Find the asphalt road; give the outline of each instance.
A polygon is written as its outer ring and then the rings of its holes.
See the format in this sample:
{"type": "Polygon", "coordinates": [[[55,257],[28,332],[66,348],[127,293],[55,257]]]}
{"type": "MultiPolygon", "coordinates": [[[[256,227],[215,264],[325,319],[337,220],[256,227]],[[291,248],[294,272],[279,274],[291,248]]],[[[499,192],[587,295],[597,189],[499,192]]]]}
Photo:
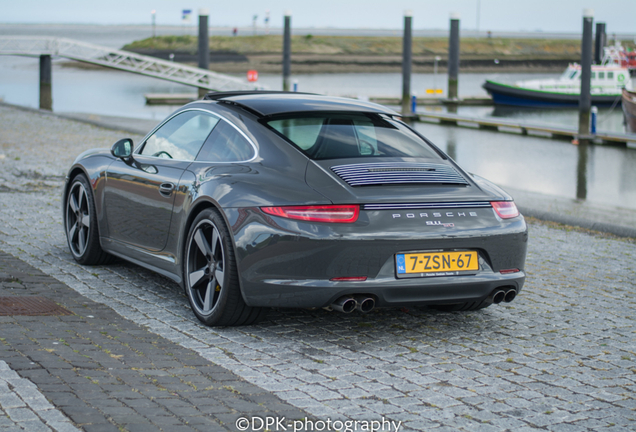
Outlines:
{"type": "MultiPolygon", "coordinates": [[[[636,305],[636,245],[633,241],[531,221],[526,286],[514,302],[470,313],[443,313],[414,308],[378,310],[366,315],[300,310],[273,310],[265,323],[246,328],[206,328],[196,321],[180,288],[168,280],[124,261],[101,267],[78,266],[68,252],[61,223],[60,186],[65,170],[83,149],[108,146],[122,136],[117,132],[68,120],[0,106],[0,199],[0,248],[7,260],[16,258],[76,293],[75,303],[83,301],[100,310],[100,325],[108,325],[109,313],[115,326],[138,329],[159,344],[170,344],[206,365],[246,383],[254,394],[264,394],[275,408],[256,411],[248,407],[233,406],[222,424],[211,414],[215,429],[238,430],[236,419],[296,411],[318,421],[393,421],[401,430],[572,431],[636,429],[636,345],[634,341],[634,312],[636,305]]],[[[37,416],[44,430],[92,429],[91,418],[78,422],[77,413],[47,394],[49,390],[23,369],[11,367],[13,359],[0,357],[0,430],[17,430],[37,416]],[[38,416],[37,400],[52,420],[38,416]],[[25,392],[36,387],[42,397],[25,392]]],[[[38,355],[59,348],[56,338],[30,338],[27,329],[0,338],[6,353],[24,349],[24,360],[48,371],[52,367],[38,355]],[[29,343],[41,345],[39,349],[28,349],[29,343]]],[[[109,415],[97,404],[94,415],[103,425],[132,430],[173,430],[171,423],[190,414],[169,412],[164,423],[152,422],[141,427],[109,415]]],[[[83,364],[74,366],[79,377],[112,367],[95,356],[91,370],[83,364]]],[[[163,369],[152,365],[158,352],[129,363],[126,367],[154,371],[163,369]]],[[[13,276],[2,279],[3,292],[32,284],[32,280],[17,282],[13,276]]],[[[80,390],[69,391],[90,407],[90,398],[80,390]]],[[[126,403],[107,387],[103,397],[126,403]]],[[[47,290],[24,288],[26,293],[47,296],[47,290]]],[[[74,331],[82,333],[83,320],[77,318],[74,331]]]]}

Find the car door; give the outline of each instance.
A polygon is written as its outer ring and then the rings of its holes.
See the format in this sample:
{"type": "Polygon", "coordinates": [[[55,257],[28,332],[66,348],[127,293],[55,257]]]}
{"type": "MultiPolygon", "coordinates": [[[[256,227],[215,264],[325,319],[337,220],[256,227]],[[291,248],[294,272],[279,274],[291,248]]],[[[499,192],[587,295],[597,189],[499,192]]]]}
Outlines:
{"type": "Polygon", "coordinates": [[[185,170],[196,157],[209,134],[218,122],[218,118],[203,110],[191,109],[177,114],[165,122],[148,137],[137,149],[130,160],[118,159],[107,168],[104,196],[104,205],[109,239],[153,251],[162,251],[167,242],[175,199],[176,195],[185,191],[179,191],[179,181],[185,170]]]}

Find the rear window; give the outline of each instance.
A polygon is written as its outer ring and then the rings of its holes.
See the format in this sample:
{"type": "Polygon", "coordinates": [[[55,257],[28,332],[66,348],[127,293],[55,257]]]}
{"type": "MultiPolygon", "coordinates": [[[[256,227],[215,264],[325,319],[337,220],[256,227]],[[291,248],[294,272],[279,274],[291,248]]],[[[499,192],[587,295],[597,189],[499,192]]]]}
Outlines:
{"type": "Polygon", "coordinates": [[[417,135],[400,123],[378,115],[318,114],[281,118],[266,122],[269,126],[285,137],[310,158],[315,160],[360,157],[413,157],[441,159],[438,153],[417,135]]]}

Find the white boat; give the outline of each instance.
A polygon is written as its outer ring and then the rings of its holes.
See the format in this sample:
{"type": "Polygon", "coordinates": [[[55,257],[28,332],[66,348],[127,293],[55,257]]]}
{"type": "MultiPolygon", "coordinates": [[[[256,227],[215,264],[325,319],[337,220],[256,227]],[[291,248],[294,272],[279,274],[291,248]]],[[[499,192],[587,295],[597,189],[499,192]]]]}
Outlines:
{"type": "MultiPolygon", "coordinates": [[[[559,78],[549,79],[519,81],[512,85],[488,80],[483,86],[491,95],[496,105],[530,106],[535,107],[577,107],[579,102],[581,82],[581,65],[572,62],[559,78]]],[[[604,64],[591,66],[590,92],[593,105],[602,106],[608,106],[618,104],[621,98],[622,89],[626,87],[631,88],[630,70],[622,64],[620,58],[615,55],[615,47],[605,48],[604,64]]]]}

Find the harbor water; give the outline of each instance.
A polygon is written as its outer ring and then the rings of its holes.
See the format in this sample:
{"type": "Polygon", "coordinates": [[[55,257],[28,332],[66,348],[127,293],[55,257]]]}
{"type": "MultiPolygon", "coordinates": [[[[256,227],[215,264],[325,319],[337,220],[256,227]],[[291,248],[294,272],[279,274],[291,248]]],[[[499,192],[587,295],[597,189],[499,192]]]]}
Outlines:
{"type": "MultiPolygon", "coordinates": [[[[585,184],[585,199],[592,204],[636,209],[636,149],[618,147],[590,146],[586,151],[584,163],[580,165],[581,151],[569,142],[536,137],[452,127],[418,122],[415,127],[469,171],[483,176],[504,187],[575,199],[583,176],[585,184]]],[[[146,119],[160,121],[174,110],[176,106],[146,106],[144,95],[150,93],[195,93],[195,89],[189,87],[139,75],[106,69],[81,68],[60,59],[53,59],[53,111],[63,113],[88,113],[146,119]]],[[[378,97],[398,97],[401,91],[401,73],[351,74],[318,74],[296,75],[291,78],[298,82],[299,91],[363,98],[378,97]]],[[[0,56],[0,99],[8,103],[36,108],[38,104],[39,67],[37,58],[9,56],[0,56]]],[[[486,107],[459,107],[458,114],[477,117],[500,117],[535,124],[549,124],[574,128],[578,125],[578,110],[540,110],[486,107]]],[[[519,80],[554,77],[554,74],[494,73],[459,74],[459,93],[461,97],[487,95],[481,87],[486,78],[511,83],[519,80]]],[[[71,35],[64,33],[64,27],[51,26],[50,35],[71,37],[117,48],[130,41],[144,37],[134,32],[120,32],[116,38],[108,38],[108,31],[92,32],[76,30],[71,35]]],[[[422,98],[430,88],[440,88],[446,94],[446,75],[441,74],[413,74],[412,89],[422,98]]],[[[597,130],[624,133],[621,107],[599,109],[597,130]]],[[[259,84],[271,89],[281,89],[281,75],[260,74],[259,84]]],[[[445,110],[441,107],[420,106],[419,110],[445,110]]],[[[0,34],[7,34],[7,29],[0,27],[0,34]]]]}

